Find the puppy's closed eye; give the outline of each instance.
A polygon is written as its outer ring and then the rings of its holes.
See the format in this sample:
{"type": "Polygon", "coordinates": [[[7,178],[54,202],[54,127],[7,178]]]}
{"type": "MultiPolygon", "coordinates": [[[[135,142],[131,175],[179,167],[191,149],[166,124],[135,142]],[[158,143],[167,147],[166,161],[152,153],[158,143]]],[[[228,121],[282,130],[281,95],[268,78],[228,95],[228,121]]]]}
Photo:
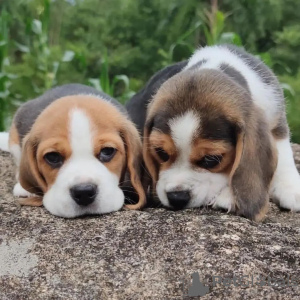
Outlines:
{"type": "Polygon", "coordinates": [[[206,155],[200,160],[196,161],[196,165],[201,168],[207,169],[211,169],[215,167],[221,163],[223,156],[221,155],[206,155]]]}
{"type": "Polygon", "coordinates": [[[49,152],[44,155],[44,159],[49,166],[53,168],[59,168],[63,165],[64,161],[64,158],[60,153],[56,152],[49,152]]]}

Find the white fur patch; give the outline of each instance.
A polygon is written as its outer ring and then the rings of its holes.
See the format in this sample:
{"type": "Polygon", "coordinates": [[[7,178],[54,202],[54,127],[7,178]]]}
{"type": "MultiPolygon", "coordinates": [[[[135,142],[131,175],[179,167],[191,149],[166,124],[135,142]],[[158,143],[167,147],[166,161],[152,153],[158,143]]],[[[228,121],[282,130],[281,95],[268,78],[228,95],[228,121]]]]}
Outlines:
{"type": "Polygon", "coordinates": [[[210,200],[209,205],[212,205],[213,208],[219,208],[227,210],[227,212],[233,212],[234,210],[234,196],[232,190],[229,186],[227,186],[221,190],[219,194],[217,194],[210,200]]]}
{"type": "Polygon", "coordinates": [[[71,120],[70,123],[69,135],[72,152],[72,157],[88,156],[86,157],[94,156],[93,154],[92,135],[90,123],[89,119],[83,111],[77,109],[72,111],[70,115],[71,120]]]}
{"type": "Polygon", "coordinates": [[[191,144],[194,137],[196,131],[200,125],[200,120],[193,112],[189,111],[179,117],[174,118],[169,121],[169,125],[171,130],[171,135],[174,142],[179,153],[179,157],[177,160],[177,164],[188,164],[188,160],[191,150],[191,144]]]}
{"type": "Polygon", "coordinates": [[[192,66],[203,60],[206,60],[198,69],[215,69],[219,70],[222,64],[225,64],[235,69],[244,77],[247,82],[253,99],[256,105],[263,109],[266,115],[269,124],[276,124],[276,113],[278,109],[277,102],[282,103],[282,96],[278,95],[274,87],[266,84],[262,81],[260,76],[241,58],[237,55],[233,53],[227,48],[223,46],[212,46],[198,49],[189,60],[188,64],[184,69],[188,69],[192,66]]]}
{"type": "Polygon", "coordinates": [[[90,121],[88,117],[83,111],[76,109],[70,113],[69,138],[72,150],[72,154],[69,160],[62,166],[54,183],[44,196],[43,201],[44,206],[53,214],[59,216],[69,218],[87,214],[94,214],[107,213],[121,209],[124,203],[124,195],[122,191],[119,187],[119,180],[117,176],[109,171],[104,164],[99,161],[94,155],[93,146],[93,142],[94,132],[92,131],[90,121]],[[70,195],[70,190],[74,185],[88,183],[97,185],[98,193],[94,202],[87,206],[81,206],[76,203],[70,195]]]}
{"type": "Polygon", "coordinates": [[[228,175],[212,173],[206,170],[198,171],[194,170],[189,166],[184,167],[184,166],[173,165],[167,170],[160,172],[159,179],[157,183],[156,190],[158,196],[163,205],[170,206],[166,193],[176,189],[185,190],[189,190],[192,198],[187,206],[189,208],[194,207],[198,207],[206,205],[211,205],[229,210],[231,209],[233,202],[233,198],[232,193],[221,193],[229,184],[228,175]],[[223,199],[222,196],[226,196],[227,197],[223,199]]]}
{"type": "Polygon", "coordinates": [[[0,149],[4,151],[9,152],[9,133],[5,132],[0,132],[0,149]]]}
{"type": "Polygon", "coordinates": [[[16,197],[32,197],[37,196],[35,195],[31,193],[30,193],[23,188],[19,182],[15,184],[13,191],[13,195],[16,197]]]}
{"type": "Polygon", "coordinates": [[[277,141],[276,145],[278,152],[278,164],[271,184],[270,193],[272,198],[274,202],[278,203],[281,207],[295,211],[300,211],[300,176],[296,168],[294,161],[293,154],[289,140],[288,138],[283,140],[277,141]]]}

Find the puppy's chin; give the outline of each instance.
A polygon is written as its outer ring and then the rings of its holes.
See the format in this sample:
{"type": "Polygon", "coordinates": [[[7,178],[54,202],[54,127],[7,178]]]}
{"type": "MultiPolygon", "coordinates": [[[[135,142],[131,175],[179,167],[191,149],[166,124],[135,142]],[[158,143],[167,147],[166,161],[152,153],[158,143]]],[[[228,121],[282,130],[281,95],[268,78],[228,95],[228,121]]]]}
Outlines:
{"type": "MultiPolygon", "coordinates": [[[[229,182],[229,177],[224,174],[206,172],[199,172],[187,169],[185,170],[172,168],[168,170],[160,172],[158,181],[156,187],[156,193],[161,203],[168,208],[178,209],[171,204],[168,198],[167,193],[174,191],[181,191],[179,190],[189,191],[190,195],[190,200],[186,204],[181,206],[180,209],[199,207],[207,205],[215,206],[219,196],[224,189],[228,188],[229,182]]],[[[233,203],[233,198],[228,201],[233,203]]]]}
{"type": "Polygon", "coordinates": [[[118,186],[119,184],[119,180],[117,176],[109,171],[105,166],[95,159],[89,158],[90,159],[75,160],[71,160],[60,170],[54,183],[45,194],[43,200],[43,204],[48,211],[54,215],[67,218],[71,218],[89,214],[100,214],[112,212],[121,209],[124,204],[124,195],[122,191],[118,186]],[[97,194],[93,202],[85,206],[83,205],[78,205],[71,196],[70,189],[79,184],[91,184],[97,185],[97,194]]]}
{"type": "Polygon", "coordinates": [[[112,212],[120,210],[124,204],[124,195],[122,191],[117,187],[112,187],[114,190],[114,192],[109,194],[104,195],[104,194],[99,197],[97,197],[93,203],[87,206],[81,206],[75,203],[75,202],[70,196],[64,195],[60,193],[54,189],[50,189],[45,195],[43,199],[43,204],[48,211],[52,214],[59,217],[68,218],[73,218],[85,215],[103,214],[112,212]],[[105,199],[107,199],[115,199],[110,203],[105,199]]]}

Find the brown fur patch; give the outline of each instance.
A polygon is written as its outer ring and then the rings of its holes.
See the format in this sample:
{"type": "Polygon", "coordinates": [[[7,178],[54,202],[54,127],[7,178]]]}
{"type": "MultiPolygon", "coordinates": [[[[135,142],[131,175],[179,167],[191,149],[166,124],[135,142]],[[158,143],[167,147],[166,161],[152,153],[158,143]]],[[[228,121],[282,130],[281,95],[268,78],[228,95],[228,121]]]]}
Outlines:
{"type": "Polygon", "coordinates": [[[141,180],[142,158],[142,144],[138,133],[135,127],[131,122],[127,121],[123,126],[122,132],[121,132],[125,147],[127,155],[127,167],[132,185],[136,192],[138,196],[138,202],[135,204],[126,205],[127,208],[132,209],[140,209],[146,205],[146,199],[145,188],[142,184],[141,180]]]}
{"type": "Polygon", "coordinates": [[[29,197],[27,198],[20,198],[18,201],[19,204],[23,206],[37,206],[35,207],[41,206],[43,205],[42,201],[42,197],[29,197]]]}
{"type": "Polygon", "coordinates": [[[159,170],[164,170],[168,169],[175,160],[176,160],[177,152],[175,145],[171,137],[167,134],[160,133],[159,131],[154,130],[151,134],[149,139],[151,156],[155,157],[155,158],[159,166],[159,170]],[[170,159],[166,162],[161,161],[161,160],[155,150],[155,148],[162,148],[170,157],[170,159]]]}
{"type": "Polygon", "coordinates": [[[272,131],[272,134],[274,138],[279,139],[284,139],[289,137],[289,129],[286,120],[282,120],[272,131]]]}
{"type": "Polygon", "coordinates": [[[99,157],[101,150],[106,147],[111,147],[117,149],[116,153],[111,161],[105,163],[105,165],[110,171],[111,172],[115,174],[120,178],[125,165],[126,157],[125,149],[123,141],[120,135],[119,134],[105,133],[102,132],[101,127],[94,128],[96,133],[94,139],[94,156],[99,157]]]}
{"type": "Polygon", "coordinates": [[[44,157],[47,153],[53,152],[57,152],[61,154],[64,158],[64,163],[66,163],[70,157],[72,152],[71,153],[71,148],[68,140],[62,138],[58,136],[57,138],[53,137],[45,140],[42,140],[39,144],[37,151],[37,161],[39,168],[40,172],[45,180],[47,186],[47,190],[53,185],[55,181],[58,174],[59,169],[56,168],[54,169],[45,162],[44,157]]]}
{"type": "Polygon", "coordinates": [[[274,124],[273,123],[271,127],[272,129],[272,134],[275,139],[284,139],[289,137],[289,129],[286,117],[286,115],[284,107],[280,110],[280,113],[274,124]]]}
{"type": "Polygon", "coordinates": [[[195,114],[205,111],[213,116],[217,111],[221,116],[225,116],[235,122],[241,119],[241,104],[238,100],[239,98],[244,99],[243,102],[252,101],[248,93],[241,87],[228,80],[225,75],[218,71],[205,69],[198,73],[191,71],[187,71],[177,74],[163,84],[148,107],[147,121],[149,122],[154,116],[163,112],[171,118],[175,116],[175,113],[181,114],[191,109],[195,114]]]}
{"type": "Polygon", "coordinates": [[[210,172],[217,173],[228,173],[232,166],[234,161],[235,155],[235,148],[230,144],[224,141],[220,140],[212,141],[213,140],[198,139],[193,142],[190,158],[191,163],[194,164],[205,156],[208,155],[221,155],[222,157],[220,164],[210,170],[210,172]]]}
{"type": "Polygon", "coordinates": [[[19,170],[19,180],[22,187],[26,190],[33,194],[41,195],[47,191],[47,185],[45,179],[41,173],[40,173],[38,164],[37,159],[37,153],[38,141],[35,137],[31,137],[29,133],[23,140],[23,145],[21,158],[19,170]]]}
{"type": "Polygon", "coordinates": [[[269,187],[277,165],[277,152],[270,132],[260,109],[254,109],[246,122],[238,134],[237,151],[236,159],[231,174],[231,184],[236,202],[237,213],[253,220],[261,220],[267,210],[269,199],[269,187]]]}
{"type": "MultiPolygon", "coordinates": [[[[227,142],[219,140],[216,141],[201,139],[198,138],[194,140],[190,156],[190,163],[196,167],[196,162],[200,160],[207,155],[222,155],[222,160],[220,164],[214,168],[210,169],[211,172],[216,173],[223,172],[228,174],[230,170],[234,161],[235,154],[235,150],[233,146],[227,142]]],[[[167,170],[176,161],[177,155],[177,150],[175,145],[172,139],[169,135],[162,133],[154,129],[150,135],[149,140],[149,151],[152,157],[152,159],[156,160],[157,170],[160,171],[167,170]],[[166,162],[162,162],[155,150],[155,148],[162,148],[171,158],[166,162]]]]}
{"type": "Polygon", "coordinates": [[[9,134],[9,146],[16,145],[14,144],[20,145],[20,141],[19,136],[15,123],[13,122],[10,129],[9,134]]]}
{"type": "Polygon", "coordinates": [[[149,139],[150,132],[150,128],[146,127],[144,128],[143,143],[143,158],[146,168],[148,172],[146,173],[145,177],[147,177],[145,180],[146,184],[149,180],[150,188],[150,190],[154,188],[158,179],[158,176],[159,168],[156,160],[152,157],[151,152],[151,145],[149,139]],[[147,175],[149,174],[150,176],[147,175]]]}
{"type": "Polygon", "coordinates": [[[264,221],[264,220],[266,217],[266,215],[269,209],[269,201],[266,201],[265,206],[264,206],[260,209],[259,213],[256,214],[253,219],[256,222],[260,222],[264,221]]]}

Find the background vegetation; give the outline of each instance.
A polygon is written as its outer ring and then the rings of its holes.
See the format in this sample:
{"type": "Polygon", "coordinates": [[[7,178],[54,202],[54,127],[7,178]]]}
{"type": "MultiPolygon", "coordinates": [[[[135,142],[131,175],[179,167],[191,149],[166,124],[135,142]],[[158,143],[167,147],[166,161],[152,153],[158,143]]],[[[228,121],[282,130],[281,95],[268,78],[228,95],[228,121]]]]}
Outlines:
{"type": "Polygon", "coordinates": [[[195,48],[202,45],[228,42],[243,46],[249,51],[260,56],[278,75],[286,92],[288,116],[293,135],[293,141],[300,142],[300,0],[167,0],[39,0],[0,0],[0,131],[6,128],[9,124],[13,113],[19,104],[40,94],[55,85],[73,82],[85,83],[100,89],[124,102],[135,92],[158,70],[167,65],[189,57],[195,48]]]}

